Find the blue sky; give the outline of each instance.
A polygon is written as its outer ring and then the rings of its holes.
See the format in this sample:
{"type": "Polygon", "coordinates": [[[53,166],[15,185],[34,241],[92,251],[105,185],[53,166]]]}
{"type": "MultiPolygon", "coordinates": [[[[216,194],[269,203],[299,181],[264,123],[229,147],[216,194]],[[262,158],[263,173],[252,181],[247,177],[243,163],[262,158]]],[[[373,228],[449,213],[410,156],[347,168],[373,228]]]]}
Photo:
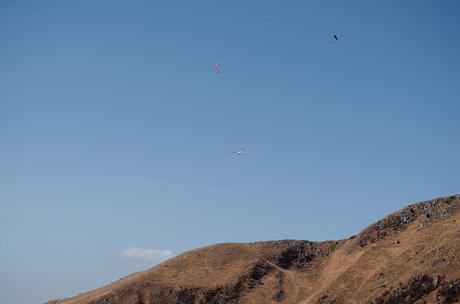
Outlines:
{"type": "Polygon", "coordinates": [[[151,265],[164,258],[200,246],[221,242],[244,242],[287,238],[317,240],[345,238],[394,210],[412,202],[460,192],[460,121],[460,3],[456,1],[169,1],[0,1],[0,301],[5,304],[38,303],[91,289],[151,265]],[[223,150],[246,148],[253,153],[237,159],[223,150]],[[221,74],[216,74],[211,65],[221,60],[221,74]],[[331,34],[338,33],[341,43],[332,44],[331,34]]]}

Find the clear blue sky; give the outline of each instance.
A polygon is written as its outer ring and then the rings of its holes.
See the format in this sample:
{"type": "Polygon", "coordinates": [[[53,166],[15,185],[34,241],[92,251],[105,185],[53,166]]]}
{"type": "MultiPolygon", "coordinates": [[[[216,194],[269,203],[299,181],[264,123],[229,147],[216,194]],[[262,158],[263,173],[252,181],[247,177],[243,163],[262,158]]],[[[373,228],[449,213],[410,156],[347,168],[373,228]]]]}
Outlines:
{"type": "Polygon", "coordinates": [[[155,262],[121,256],[126,248],[169,250],[176,254],[196,247],[219,242],[244,242],[287,238],[317,240],[348,237],[384,215],[411,202],[460,192],[460,1],[170,1],[0,1],[0,302],[6,304],[37,303],[95,288],[155,262]],[[236,159],[223,150],[246,148],[253,154],[236,159]],[[222,60],[222,73],[216,74],[211,65],[222,60]],[[339,44],[332,43],[331,34],[337,33],[341,39],[339,44]]]}

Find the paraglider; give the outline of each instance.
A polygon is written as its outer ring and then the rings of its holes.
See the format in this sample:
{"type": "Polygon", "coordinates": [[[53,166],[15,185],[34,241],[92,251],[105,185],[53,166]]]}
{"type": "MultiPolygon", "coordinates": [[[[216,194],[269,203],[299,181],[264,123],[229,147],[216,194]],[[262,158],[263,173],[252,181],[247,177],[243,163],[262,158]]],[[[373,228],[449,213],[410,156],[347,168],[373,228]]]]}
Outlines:
{"type": "Polygon", "coordinates": [[[339,39],[337,35],[336,34],[332,34],[334,35],[332,36],[334,40],[333,43],[338,43],[339,41],[339,39]]]}
{"type": "Polygon", "coordinates": [[[216,62],[213,66],[213,68],[217,71],[215,72],[219,74],[220,72],[220,68],[221,64],[220,62],[216,62]]]}

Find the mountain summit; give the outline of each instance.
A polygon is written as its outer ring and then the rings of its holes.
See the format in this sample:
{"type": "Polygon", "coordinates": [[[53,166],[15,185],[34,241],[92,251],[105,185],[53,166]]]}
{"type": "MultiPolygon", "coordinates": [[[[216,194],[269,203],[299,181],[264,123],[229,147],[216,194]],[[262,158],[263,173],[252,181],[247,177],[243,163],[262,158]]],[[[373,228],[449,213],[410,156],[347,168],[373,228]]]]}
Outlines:
{"type": "Polygon", "coordinates": [[[230,304],[234,303],[249,304],[280,304],[284,303],[315,304],[365,303],[369,304],[424,303],[460,303],[460,194],[409,205],[371,225],[358,234],[347,239],[335,241],[315,242],[300,240],[288,240],[259,242],[244,244],[220,244],[192,250],[145,271],[128,276],[107,286],[67,299],[52,301],[48,304],[230,304]]]}

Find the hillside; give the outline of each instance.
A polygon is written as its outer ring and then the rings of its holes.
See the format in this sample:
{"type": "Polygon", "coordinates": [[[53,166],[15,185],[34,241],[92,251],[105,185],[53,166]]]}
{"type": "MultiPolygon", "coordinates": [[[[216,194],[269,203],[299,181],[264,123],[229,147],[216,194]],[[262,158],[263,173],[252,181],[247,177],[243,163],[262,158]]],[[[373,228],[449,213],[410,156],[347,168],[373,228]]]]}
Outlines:
{"type": "Polygon", "coordinates": [[[220,244],[189,251],[143,272],[131,275],[112,284],[72,298],[52,301],[48,304],[164,304],[181,303],[185,304],[270,303],[330,304],[349,303],[389,304],[394,303],[460,303],[460,195],[412,204],[394,213],[366,228],[360,233],[347,239],[336,241],[316,242],[289,240],[260,242],[245,244],[220,244]]]}

